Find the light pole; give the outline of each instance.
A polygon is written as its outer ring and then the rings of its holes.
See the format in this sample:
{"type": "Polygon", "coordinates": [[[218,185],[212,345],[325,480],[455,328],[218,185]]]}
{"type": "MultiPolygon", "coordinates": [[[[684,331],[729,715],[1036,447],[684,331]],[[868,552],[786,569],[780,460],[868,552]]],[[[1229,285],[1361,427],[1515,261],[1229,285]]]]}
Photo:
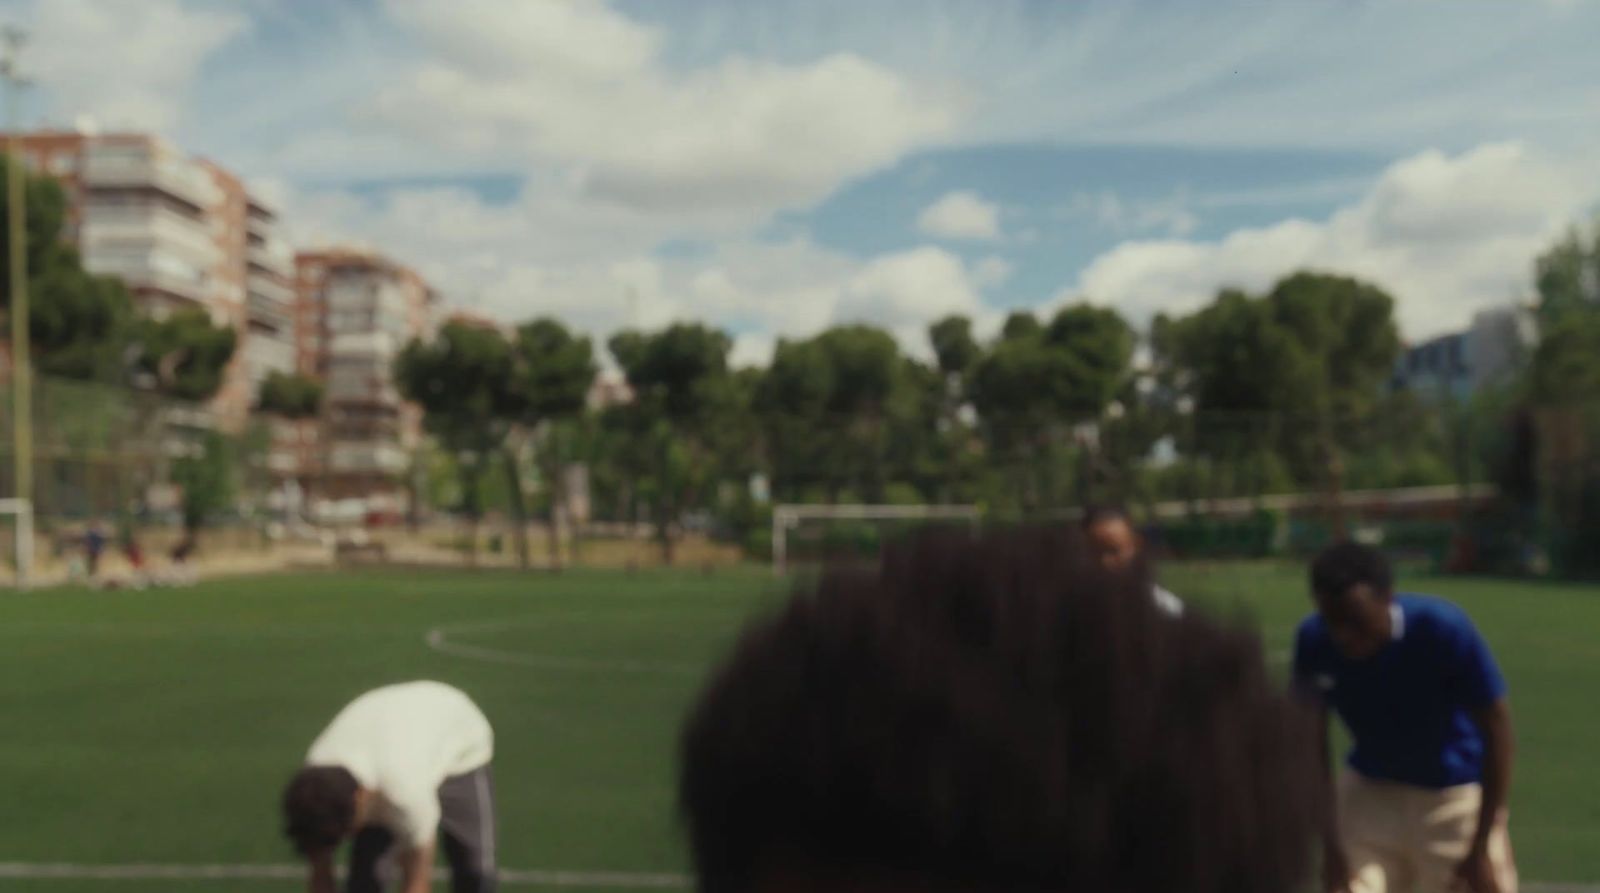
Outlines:
{"type": "MultiPolygon", "coordinates": [[[[0,77],[4,78],[6,87],[8,232],[10,272],[10,322],[12,345],[14,497],[31,509],[33,496],[32,459],[31,364],[26,259],[25,201],[25,178],[20,146],[18,109],[21,90],[26,84],[19,71],[19,55],[27,37],[21,29],[9,25],[0,32],[0,77]]],[[[19,550],[15,560],[19,589],[28,584],[32,560],[31,545],[19,539],[19,550]]]]}

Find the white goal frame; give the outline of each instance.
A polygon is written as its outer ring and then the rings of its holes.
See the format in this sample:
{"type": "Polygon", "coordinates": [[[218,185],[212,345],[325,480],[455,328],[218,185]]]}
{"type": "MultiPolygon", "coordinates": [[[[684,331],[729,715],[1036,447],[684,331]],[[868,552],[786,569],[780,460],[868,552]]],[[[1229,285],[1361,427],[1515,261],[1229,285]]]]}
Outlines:
{"type": "Polygon", "coordinates": [[[787,532],[805,520],[966,520],[976,522],[982,518],[982,509],[974,505],[892,505],[870,504],[834,505],[822,504],[778,504],[773,507],[772,520],[772,546],[774,575],[783,576],[788,570],[787,532]]]}
{"type": "Polygon", "coordinates": [[[18,590],[27,588],[31,580],[34,539],[32,503],[28,500],[17,498],[0,498],[0,516],[10,515],[15,517],[15,583],[18,590]]]}

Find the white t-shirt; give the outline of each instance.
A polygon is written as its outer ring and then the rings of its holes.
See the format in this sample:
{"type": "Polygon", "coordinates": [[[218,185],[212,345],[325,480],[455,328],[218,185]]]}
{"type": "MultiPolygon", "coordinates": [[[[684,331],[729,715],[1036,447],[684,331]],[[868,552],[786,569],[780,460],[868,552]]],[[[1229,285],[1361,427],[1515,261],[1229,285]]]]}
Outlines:
{"type": "Polygon", "coordinates": [[[428,680],[379,687],[362,695],[346,706],[312,744],[305,763],[312,766],[341,766],[350,772],[360,786],[375,793],[371,820],[390,829],[415,847],[433,840],[441,817],[437,790],[448,777],[464,774],[487,765],[493,757],[493,732],[485,716],[464,693],[448,685],[428,680]]]}

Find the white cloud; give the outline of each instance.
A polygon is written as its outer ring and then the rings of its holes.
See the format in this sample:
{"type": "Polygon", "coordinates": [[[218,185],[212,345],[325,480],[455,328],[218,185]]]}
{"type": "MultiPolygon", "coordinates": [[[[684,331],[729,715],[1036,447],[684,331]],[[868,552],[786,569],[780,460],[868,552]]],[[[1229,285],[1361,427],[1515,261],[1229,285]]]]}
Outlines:
{"type": "Polygon", "coordinates": [[[996,240],[1001,239],[1000,208],[970,190],[959,190],[947,193],[922,211],[917,220],[918,229],[927,235],[950,240],[996,240]]]}
{"type": "Polygon", "coordinates": [[[86,115],[105,127],[168,131],[182,118],[187,93],[204,60],[247,28],[247,19],[237,11],[170,0],[38,0],[32,11],[33,45],[24,57],[24,65],[51,93],[56,114],[73,120],[86,115]]]}
{"type": "Polygon", "coordinates": [[[1100,227],[1120,235],[1130,235],[1157,232],[1173,236],[1188,236],[1198,225],[1199,219],[1190,208],[1191,203],[1187,195],[1180,193],[1160,200],[1125,200],[1114,192],[1104,191],[1097,193],[1080,193],[1057,211],[1058,217],[1090,219],[1100,227]]]}
{"type": "Polygon", "coordinates": [[[960,108],[952,97],[914,85],[895,72],[851,53],[835,53],[798,65],[731,55],[706,66],[677,71],[662,62],[662,34],[617,12],[600,0],[508,4],[494,0],[390,0],[386,8],[424,49],[425,61],[378,96],[368,114],[373,121],[447,148],[476,155],[521,154],[521,160],[567,164],[586,196],[657,212],[756,216],[818,201],[849,177],[875,170],[950,134],[960,108]]]}
{"type": "Polygon", "coordinates": [[[974,282],[981,288],[988,288],[1002,285],[1009,281],[1015,268],[1013,263],[1000,256],[992,255],[980,259],[973,272],[974,282]]]}
{"type": "Polygon", "coordinates": [[[961,258],[942,249],[926,246],[875,258],[850,279],[835,310],[835,321],[848,322],[863,321],[891,327],[921,324],[952,313],[975,314],[983,309],[978,287],[961,258]]]}
{"type": "Polygon", "coordinates": [[[490,204],[464,189],[396,189],[380,201],[341,192],[285,195],[284,218],[296,222],[295,234],[304,244],[363,242],[416,266],[452,303],[511,322],[549,314],[600,339],[626,326],[657,327],[676,320],[702,320],[736,332],[736,361],[746,364],[765,361],[777,336],[802,337],[834,324],[862,322],[882,326],[918,355],[927,354],[925,327],[929,321],[949,313],[969,313],[983,327],[993,322],[981,291],[997,282],[1010,264],[994,257],[971,266],[946,249],[928,245],[860,260],[823,248],[804,238],[778,242],[755,240],[734,234],[715,242],[704,257],[666,258],[653,254],[661,233],[656,219],[574,201],[568,193],[530,191],[507,204],[490,204]]]}
{"type": "Polygon", "coordinates": [[[1409,336],[1427,335],[1462,324],[1477,310],[1528,295],[1532,259],[1567,225],[1600,198],[1600,165],[1549,158],[1516,143],[1488,144],[1455,156],[1429,150],[1391,165],[1364,197],[1322,221],[1287,220],[1268,227],[1241,229],[1214,243],[1170,239],[1127,242],[1096,258],[1060,299],[1081,295],[1112,305],[1141,323],[1158,311],[1185,312],[1204,304],[1223,285],[1259,290],[1295,269],[1313,268],[1355,275],[1377,283],[1396,296],[1398,321],[1409,336]]]}

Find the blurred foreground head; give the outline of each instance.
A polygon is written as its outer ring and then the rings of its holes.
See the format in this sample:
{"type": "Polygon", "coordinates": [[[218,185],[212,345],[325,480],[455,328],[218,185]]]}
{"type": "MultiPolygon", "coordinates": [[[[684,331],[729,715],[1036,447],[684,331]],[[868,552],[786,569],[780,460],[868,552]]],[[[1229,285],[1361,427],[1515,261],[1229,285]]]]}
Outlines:
{"type": "Polygon", "coordinates": [[[776,616],[753,625],[709,684],[685,729],[680,793],[702,893],[993,891],[1062,891],[1066,893],[1286,893],[1305,877],[1317,827],[1319,772],[1305,721],[1267,677],[1257,639],[1190,615],[1177,621],[1154,608],[1141,580],[1103,571],[1075,532],[1064,542],[1060,530],[1017,530],[984,534],[932,533],[888,550],[877,570],[832,570],[799,589],[776,616]]]}

